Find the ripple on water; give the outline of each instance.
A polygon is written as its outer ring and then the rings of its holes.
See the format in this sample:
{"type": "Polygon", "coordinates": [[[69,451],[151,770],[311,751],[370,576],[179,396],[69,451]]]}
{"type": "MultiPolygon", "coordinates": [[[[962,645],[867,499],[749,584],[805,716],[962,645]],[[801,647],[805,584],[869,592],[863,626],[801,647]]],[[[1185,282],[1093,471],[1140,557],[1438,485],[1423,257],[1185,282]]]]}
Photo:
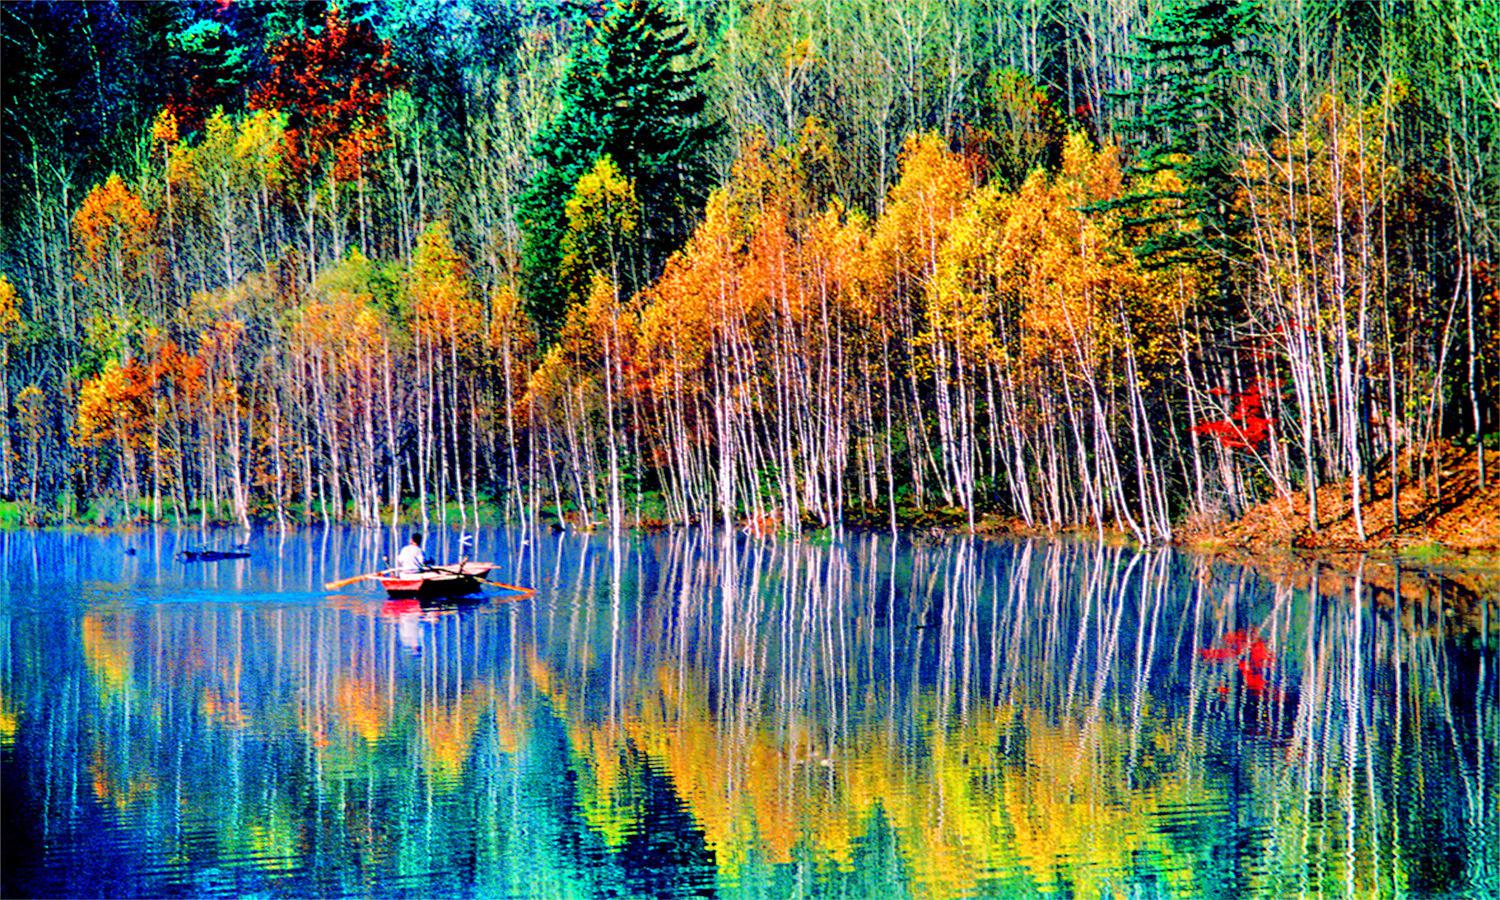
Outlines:
{"type": "Polygon", "coordinates": [[[120,565],[121,542],[9,534],[0,545],[0,751],[4,757],[8,895],[653,896],[1210,896],[1397,893],[1478,896],[1497,890],[1495,652],[1407,622],[1367,596],[1323,602],[1245,571],[1179,556],[1073,544],[953,542],[917,548],[862,534],[829,548],[787,543],[729,555],[691,531],[626,542],[537,537],[523,558],[498,559],[513,579],[546,587],[526,603],[388,606],[376,593],[327,596],[308,591],[331,576],[370,569],[382,540],[336,530],[288,536],[277,557],[212,570],[171,564],[165,539],[120,565]],[[1241,667],[1235,647],[1259,641],[1270,668],[1241,667]]]}

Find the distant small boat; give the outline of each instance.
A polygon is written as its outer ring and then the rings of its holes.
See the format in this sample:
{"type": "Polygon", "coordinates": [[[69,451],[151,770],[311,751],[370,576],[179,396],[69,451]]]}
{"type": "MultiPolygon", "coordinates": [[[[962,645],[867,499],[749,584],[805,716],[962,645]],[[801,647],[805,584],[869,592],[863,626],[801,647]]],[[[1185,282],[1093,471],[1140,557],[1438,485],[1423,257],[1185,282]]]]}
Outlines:
{"type": "Polygon", "coordinates": [[[485,578],[494,567],[494,563],[482,562],[463,562],[456,564],[431,567],[423,571],[412,573],[383,572],[366,576],[369,580],[378,581],[391,598],[422,598],[466,596],[480,592],[485,578]]]}
{"type": "Polygon", "coordinates": [[[175,557],[178,562],[212,562],[224,560],[242,559],[250,557],[250,552],[242,550],[183,550],[176,553],[175,557]]]}

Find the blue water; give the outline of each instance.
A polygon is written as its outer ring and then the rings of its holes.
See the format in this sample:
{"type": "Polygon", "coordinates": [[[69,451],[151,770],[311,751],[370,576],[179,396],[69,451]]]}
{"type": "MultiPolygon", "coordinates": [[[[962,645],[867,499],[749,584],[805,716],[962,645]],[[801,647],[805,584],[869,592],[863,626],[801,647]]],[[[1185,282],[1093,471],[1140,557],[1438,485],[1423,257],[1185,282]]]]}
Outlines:
{"type": "MultiPolygon", "coordinates": [[[[911,541],[859,534],[837,543],[764,543],[697,530],[632,537],[481,532],[476,557],[499,562],[494,578],[538,588],[525,600],[498,591],[451,604],[391,603],[368,585],[326,593],[323,582],[378,567],[405,537],[384,532],[311,530],[250,536],[251,559],[186,565],[172,559],[181,548],[241,541],[231,533],[0,534],[0,776],[4,896],[356,895],[361,896],[1077,896],[1496,895],[1500,890],[1500,692],[1497,687],[1498,602],[1410,571],[1393,581],[1309,565],[1282,581],[1196,556],[1061,542],[911,541]]],[[[438,559],[456,555],[457,534],[435,533],[428,548],[438,559]]]]}

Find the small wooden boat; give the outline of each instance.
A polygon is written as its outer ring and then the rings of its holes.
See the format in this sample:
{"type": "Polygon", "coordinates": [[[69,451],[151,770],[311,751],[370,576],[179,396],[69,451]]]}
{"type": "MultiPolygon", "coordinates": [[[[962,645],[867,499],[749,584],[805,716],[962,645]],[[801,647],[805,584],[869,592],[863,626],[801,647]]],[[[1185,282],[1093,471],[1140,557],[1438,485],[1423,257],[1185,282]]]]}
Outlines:
{"type": "Polygon", "coordinates": [[[378,581],[391,598],[415,598],[458,597],[478,593],[494,564],[486,562],[463,562],[456,564],[430,567],[423,571],[411,573],[384,572],[366,576],[370,580],[378,581]]]}
{"type": "Polygon", "coordinates": [[[251,554],[247,551],[237,549],[233,550],[225,550],[206,549],[202,550],[183,550],[174,554],[178,562],[210,562],[248,558],[251,554]]]}

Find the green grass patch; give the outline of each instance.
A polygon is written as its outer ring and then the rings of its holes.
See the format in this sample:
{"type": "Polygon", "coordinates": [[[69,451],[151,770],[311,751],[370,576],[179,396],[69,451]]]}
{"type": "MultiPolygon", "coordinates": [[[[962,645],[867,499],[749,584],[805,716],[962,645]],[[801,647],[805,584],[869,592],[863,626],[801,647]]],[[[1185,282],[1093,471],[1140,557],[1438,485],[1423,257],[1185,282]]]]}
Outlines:
{"type": "Polygon", "coordinates": [[[1398,553],[1399,558],[1408,561],[1423,563],[1433,563],[1442,561],[1452,556],[1452,551],[1440,542],[1430,541],[1401,548],[1398,553]]]}

